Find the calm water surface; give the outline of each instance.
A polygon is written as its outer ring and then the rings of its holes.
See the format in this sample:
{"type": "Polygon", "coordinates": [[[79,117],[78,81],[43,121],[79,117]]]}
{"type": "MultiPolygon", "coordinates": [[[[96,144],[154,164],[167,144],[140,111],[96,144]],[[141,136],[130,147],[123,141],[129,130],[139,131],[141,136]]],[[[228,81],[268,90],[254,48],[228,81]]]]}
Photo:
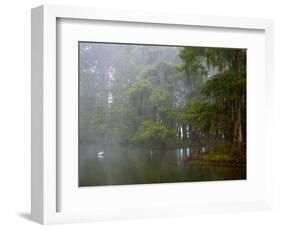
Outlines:
{"type": "Polygon", "coordinates": [[[79,186],[119,185],[126,184],[160,183],[175,182],[201,181],[220,180],[225,180],[246,179],[246,167],[235,167],[209,166],[197,164],[188,164],[187,157],[194,151],[198,151],[198,147],[182,148],[164,151],[156,150],[146,150],[138,148],[132,148],[117,146],[112,146],[103,148],[89,144],[80,144],[79,148],[79,186]],[[98,155],[99,152],[104,152],[104,155],[98,155]]]}

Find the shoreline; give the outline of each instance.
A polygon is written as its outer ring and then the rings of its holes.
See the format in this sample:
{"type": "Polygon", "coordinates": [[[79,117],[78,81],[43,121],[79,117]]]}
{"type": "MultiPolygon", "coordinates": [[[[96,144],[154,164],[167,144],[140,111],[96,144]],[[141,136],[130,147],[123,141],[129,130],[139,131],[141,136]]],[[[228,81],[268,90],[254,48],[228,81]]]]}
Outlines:
{"type": "Polygon", "coordinates": [[[231,161],[233,162],[221,161],[211,161],[196,159],[186,159],[185,162],[187,164],[195,165],[210,166],[228,167],[240,167],[238,168],[246,167],[246,162],[237,162],[231,161]]]}

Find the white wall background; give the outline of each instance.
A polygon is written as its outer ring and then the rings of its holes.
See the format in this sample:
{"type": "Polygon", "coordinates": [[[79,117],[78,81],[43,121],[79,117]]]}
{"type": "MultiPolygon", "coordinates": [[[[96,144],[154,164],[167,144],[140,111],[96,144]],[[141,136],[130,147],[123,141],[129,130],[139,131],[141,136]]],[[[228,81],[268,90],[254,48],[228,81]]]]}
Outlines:
{"type": "MultiPolygon", "coordinates": [[[[53,0],[46,1],[26,0],[8,0],[1,2],[0,15],[0,75],[1,79],[0,90],[1,109],[0,114],[0,185],[0,229],[39,229],[41,226],[29,220],[30,206],[30,8],[43,4],[53,4],[89,6],[93,7],[165,12],[208,15],[219,15],[249,17],[258,17],[275,19],[275,78],[274,87],[276,100],[281,99],[281,72],[280,67],[281,63],[281,24],[280,1],[268,0],[233,0],[229,1],[221,0],[135,0],[53,0]]],[[[275,154],[275,190],[275,210],[268,212],[240,213],[233,214],[192,216],[173,218],[123,221],[105,222],[85,224],[50,226],[45,228],[60,229],[75,229],[79,228],[86,229],[175,229],[235,229],[280,229],[281,225],[280,219],[281,215],[281,152],[278,148],[281,127],[280,123],[281,113],[280,106],[276,106],[274,123],[276,128],[274,144],[272,148],[275,154]]]]}

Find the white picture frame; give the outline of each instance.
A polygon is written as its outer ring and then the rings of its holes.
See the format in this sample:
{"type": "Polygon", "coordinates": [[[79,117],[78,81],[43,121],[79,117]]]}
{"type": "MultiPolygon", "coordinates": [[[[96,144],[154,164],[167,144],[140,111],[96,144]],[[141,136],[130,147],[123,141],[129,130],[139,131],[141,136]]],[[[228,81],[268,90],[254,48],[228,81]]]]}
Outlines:
{"type": "MultiPolygon", "coordinates": [[[[255,31],[261,32],[263,37],[259,44],[264,44],[261,60],[264,72],[261,73],[261,82],[266,83],[250,87],[253,93],[259,87],[263,87],[263,92],[259,95],[264,102],[263,106],[267,106],[267,113],[258,119],[267,119],[263,129],[266,134],[266,138],[270,138],[270,113],[273,103],[272,87],[273,81],[273,24],[272,20],[223,17],[197,16],[165,14],[142,12],[121,11],[62,6],[45,5],[32,9],[32,132],[32,169],[31,173],[32,179],[31,198],[32,196],[31,211],[33,220],[42,224],[49,224],[116,219],[179,215],[184,215],[190,213],[218,212],[268,209],[272,207],[272,181],[270,163],[272,159],[269,146],[264,143],[259,143],[266,153],[264,157],[266,163],[261,163],[258,159],[254,166],[258,170],[258,165],[262,164],[263,179],[251,187],[252,191],[262,186],[264,190],[251,200],[241,193],[235,200],[226,198],[219,201],[206,198],[203,203],[195,200],[192,204],[187,202],[180,203],[176,200],[170,200],[164,207],[156,203],[148,207],[142,206],[128,198],[127,205],[114,207],[114,204],[106,204],[104,209],[101,208],[103,204],[99,204],[98,208],[85,207],[85,203],[78,208],[79,199],[71,203],[72,196],[67,198],[67,210],[60,209],[60,200],[67,196],[68,191],[60,192],[63,180],[60,176],[60,161],[65,159],[58,157],[58,113],[59,109],[58,96],[59,89],[57,84],[58,66],[59,61],[57,57],[59,47],[57,42],[58,36],[58,21],[62,19],[103,21],[109,25],[120,22],[134,27],[134,23],[149,25],[156,27],[167,27],[171,28],[178,27],[197,27],[202,30],[215,29],[230,31],[232,30],[255,31]]],[[[129,187],[100,188],[96,190],[84,191],[83,194],[100,194],[104,192],[124,198],[133,192],[137,194],[144,193],[139,200],[144,200],[146,196],[160,192],[178,192],[182,195],[187,187],[186,183],[180,184],[169,184],[153,187],[155,185],[145,185],[139,192],[133,185],[129,187]]],[[[195,188],[192,194],[196,194],[200,190],[206,190],[211,185],[198,183],[189,185],[195,188]]],[[[227,184],[227,186],[239,193],[240,186],[245,186],[238,183],[227,184]]],[[[209,189],[214,193],[220,189],[224,189],[225,185],[218,181],[215,187],[209,189]]],[[[253,108],[252,114],[258,111],[253,108]]],[[[258,143],[259,139],[251,138],[258,143]]],[[[254,130],[254,123],[250,128],[254,130]]],[[[253,157],[247,160],[253,161],[253,157]]],[[[115,206],[121,204],[116,202],[115,206]]]]}

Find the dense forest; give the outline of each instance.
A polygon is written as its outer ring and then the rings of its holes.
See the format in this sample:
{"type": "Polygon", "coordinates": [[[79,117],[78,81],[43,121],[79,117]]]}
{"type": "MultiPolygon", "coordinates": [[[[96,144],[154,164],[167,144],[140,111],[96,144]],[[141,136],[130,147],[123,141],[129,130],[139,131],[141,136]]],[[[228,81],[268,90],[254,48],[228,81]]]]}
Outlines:
{"type": "MultiPolygon", "coordinates": [[[[79,137],[80,143],[89,142],[101,145],[120,145],[163,150],[192,145],[204,146],[206,153],[200,160],[245,161],[246,157],[246,50],[242,49],[194,47],[182,47],[112,44],[79,42],[79,49],[79,137]]],[[[195,155],[200,158],[200,150],[195,155]]]]}

